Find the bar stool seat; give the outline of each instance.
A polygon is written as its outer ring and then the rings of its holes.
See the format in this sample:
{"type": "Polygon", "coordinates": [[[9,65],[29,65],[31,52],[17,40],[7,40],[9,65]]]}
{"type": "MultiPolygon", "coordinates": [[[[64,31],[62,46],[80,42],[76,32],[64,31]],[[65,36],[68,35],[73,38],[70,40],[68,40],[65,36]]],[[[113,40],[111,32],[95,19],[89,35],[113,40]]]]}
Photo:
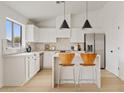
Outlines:
{"type": "Polygon", "coordinates": [[[65,66],[74,66],[76,64],[60,64],[58,65],[65,66]]]}
{"type": "Polygon", "coordinates": [[[97,64],[85,64],[81,63],[80,65],[85,66],[95,66],[97,64]]]}
{"type": "Polygon", "coordinates": [[[73,80],[75,85],[76,85],[75,80],[75,64],[72,64],[73,59],[75,55],[75,53],[71,53],[67,52],[69,53],[61,53],[59,54],[59,58],[61,63],[59,65],[58,80],[58,88],[61,82],[61,80],[68,80],[66,79],[61,79],[62,69],[63,71],[65,66],[67,68],[68,67],[72,67],[73,69],[73,74],[72,72],[73,76],[73,79],[67,79],[69,80],[73,80]]]}

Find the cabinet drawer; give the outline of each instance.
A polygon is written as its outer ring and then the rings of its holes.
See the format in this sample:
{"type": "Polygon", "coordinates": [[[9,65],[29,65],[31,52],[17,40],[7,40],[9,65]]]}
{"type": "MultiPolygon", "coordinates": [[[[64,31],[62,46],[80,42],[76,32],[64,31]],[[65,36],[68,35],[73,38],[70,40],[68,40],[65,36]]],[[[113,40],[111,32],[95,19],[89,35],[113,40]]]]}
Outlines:
{"type": "Polygon", "coordinates": [[[34,59],[34,56],[32,55],[30,55],[26,57],[26,61],[32,61],[30,60],[34,59]]]}

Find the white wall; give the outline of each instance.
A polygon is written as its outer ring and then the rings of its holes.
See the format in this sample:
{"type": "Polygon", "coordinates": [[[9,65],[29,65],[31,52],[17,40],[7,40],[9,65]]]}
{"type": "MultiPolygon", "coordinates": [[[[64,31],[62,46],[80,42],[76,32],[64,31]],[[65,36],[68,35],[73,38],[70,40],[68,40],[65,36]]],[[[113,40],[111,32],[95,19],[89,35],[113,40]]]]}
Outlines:
{"type": "Polygon", "coordinates": [[[119,7],[117,6],[115,7],[118,7],[118,12],[117,10],[118,18],[118,24],[120,28],[118,31],[118,37],[119,35],[118,40],[118,45],[120,49],[119,52],[119,59],[120,73],[119,71],[120,75],[120,78],[124,80],[124,11],[123,13],[124,7],[124,2],[120,2],[122,3],[119,3],[119,7]]]}
{"type": "Polygon", "coordinates": [[[26,24],[28,20],[24,17],[10,8],[6,6],[5,6],[3,2],[0,2],[0,86],[4,85],[3,84],[3,79],[4,81],[3,74],[3,63],[4,61],[2,55],[2,39],[6,38],[5,37],[5,33],[6,31],[5,27],[6,17],[12,18],[13,19],[23,24],[26,24]]]}
{"type": "MultiPolygon", "coordinates": [[[[124,45],[123,41],[124,37],[124,12],[121,10],[124,10],[124,2],[107,2],[107,3],[102,9],[95,11],[89,13],[89,18],[88,18],[93,28],[90,30],[84,30],[84,32],[89,33],[95,32],[96,33],[105,33],[106,35],[106,69],[116,75],[121,77],[124,81],[124,56],[123,58],[124,52],[124,45]],[[120,50],[117,49],[121,48],[120,49],[120,50]],[[110,52],[113,51],[113,53],[110,52]],[[120,71],[118,69],[119,67],[120,71]],[[119,26],[119,30],[118,28],[119,26]]],[[[79,27],[79,28],[83,26],[85,18],[81,16],[83,15],[82,14],[80,15],[72,15],[72,27],[79,27]]],[[[84,15],[85,17],[85,14],[84,15]]]]}
{"type": "MultiPolygon", "coordinates": [[[[100,15],[101,11],[100,13],[101,9],[99,11],[99,9],[95,11],[91,11],[87,14],[89,15],[88,18],[88,19],[90,23],[93,28],[91,29],[83,29],[81,30],[85,32],[83,33],[95,33],[93,32],[98,33],[102,33],[106,32],[103,30],[101,25],[100,24],[100,17],[101,13],[100,15]]],[[[83,14],[79,14],[71,15],[71,27],[74,28],[82,28],[86,19],[85,16],[86,16],[84,12],[83,14]]]]}
{"type": "Polygon", "coordinates": [[[55,28],[56,26],[56,18],[52,18],[52,19],[42,21],[37,24],[38,27],[43,28],[55,28]]]}
{"type": "Polygon", "coordinates": [[[106,33],[106,63],[107,61],[106,66],[107,70],[118,76],[120,76],[123,80],[124,78],[124,56],[123,58],[124,52],[124,44],[123,39],[124,41],[124,11],[123,13],[124,7],[124,2],[107,2],[107,4],[103,7],[105,8],[101,9],[99,19],[100,20],[99,23],[101,25],[101,29],[106,33]],[[111,49],[114,52],[112,53],[111,54],[111,49]],[[120,72],[118,69],[119,66],[120,72]],[[120,47],[120,51],[119,49],[120,47]]]}

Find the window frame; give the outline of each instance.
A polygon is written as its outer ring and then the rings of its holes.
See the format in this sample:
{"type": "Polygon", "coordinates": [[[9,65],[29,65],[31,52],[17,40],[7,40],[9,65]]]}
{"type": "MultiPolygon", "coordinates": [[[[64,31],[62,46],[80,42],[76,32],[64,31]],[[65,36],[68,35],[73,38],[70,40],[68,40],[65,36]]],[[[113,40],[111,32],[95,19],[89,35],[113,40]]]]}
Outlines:
{"type": "Polygon", "coordinates": [[[16,22],[16,21],[9,19],[11,18],[6,18],[6,21],[8,21],[12,23],[11,27],[12,25],[12,30],[11,28],[12,34],[11,32],[12,36],[12,38],[11,36],[12,40],[12,48],[18,48],[22,46],[22,25],[21,24],[16,22]],[[14,24],[21,26],[20,27],[20,46],[19,47],[15,47],[14,42],[14,24]]]}

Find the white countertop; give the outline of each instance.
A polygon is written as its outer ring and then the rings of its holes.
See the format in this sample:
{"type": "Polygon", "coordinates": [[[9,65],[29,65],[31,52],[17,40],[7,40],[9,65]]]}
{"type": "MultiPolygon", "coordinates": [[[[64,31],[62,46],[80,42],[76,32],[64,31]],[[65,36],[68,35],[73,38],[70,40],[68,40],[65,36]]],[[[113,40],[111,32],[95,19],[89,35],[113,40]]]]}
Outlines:
{"type": "MultiPolygon", "coordinates": [[[[4,57],[8,57],[21,56],[28,56],[35,53],[39,53],[40,54],[46,52],[55,52],[55,55],[52,56],[56,57],[55,56],[57,57],[59,55],[57,54],[61,52],[57,50],[58,51],[54,50],[56,51],[37,51],[27,52],[21,53],[9,54],[3,55],[4,57]]],[[[85,51],[70,51],[68,52],[73,52],[78,54],[81,53],[85,53],[85,51]]]]}
{"type": "MultiPolygon", "coordinates": [[[[72,51],[72,53],[75,53],[77,55],[81,53],[85,53],[85,51],[72,51]]],[[[65,52],[57,52],[57,54],[56,52],[54,56],[53,54],[53,57],[58,57],[59,55],[59,53],[67,53],[65,52]]],[[[70,53],[70,52],[69,51],[69,53],[70,53]]]]}
{"type": "Polygon", "coordinates": [[[42,51],[35,51],[33,52],[27,52],[21,53],[11,54],[3,55],[4,57],[8,57],[21,56],[28,56],[35,53],[39,53],[39,54],[44,52],[42,51]]]}

